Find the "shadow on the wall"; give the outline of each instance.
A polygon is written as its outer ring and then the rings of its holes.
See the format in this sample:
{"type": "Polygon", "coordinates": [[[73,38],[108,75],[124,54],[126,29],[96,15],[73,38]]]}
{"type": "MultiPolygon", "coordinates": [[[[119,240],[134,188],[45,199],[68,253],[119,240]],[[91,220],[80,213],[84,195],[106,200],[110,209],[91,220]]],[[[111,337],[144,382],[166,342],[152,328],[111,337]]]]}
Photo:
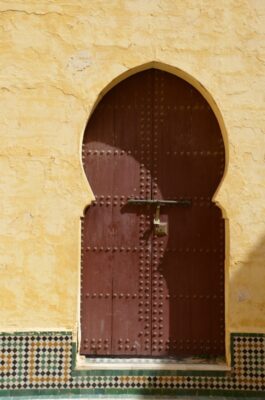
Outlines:
{"type": "MultiPolygon", "coordinates": [[[[263,332],[265,324],[265,235],[256,245],[245,260],[240,260],[231,268],[230,275],[231,282],[229,290],[230,294],[230,298],[229,303],[231,327],[232,331],[247,332],[263,332]]],[[[245,228],[247,230],[247,223],[245,228]]]]}

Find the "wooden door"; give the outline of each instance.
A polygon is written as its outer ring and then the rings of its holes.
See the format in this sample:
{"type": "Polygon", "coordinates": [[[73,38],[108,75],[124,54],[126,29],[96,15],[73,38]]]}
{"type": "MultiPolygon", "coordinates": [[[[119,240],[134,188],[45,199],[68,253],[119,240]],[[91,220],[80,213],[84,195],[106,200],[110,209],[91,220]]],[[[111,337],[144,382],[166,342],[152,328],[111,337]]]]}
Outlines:
{"type": "Polygon", "coordinates": [[[212,201],[212,197],[223,175],[225,158],[223,141],[218,123],[209,105],[199,92],[184,80],[160,70],[150,69],[127,78],[105,95],[89,120],[84,137],[83,148],[83,161],[86,174],[97,200],[86,211],[82,225],[81,354],[100,356],[139,356],[172,357],[201,355],[210,356],[224,355],[224,223],[221,212],[212,201]],[[189,201],[190,205],[164,205],[160,207],[161,222],[167,224],[167,234],[160,236],[153,223],[157,205],[128,203],[131,199],[189,201]]]}

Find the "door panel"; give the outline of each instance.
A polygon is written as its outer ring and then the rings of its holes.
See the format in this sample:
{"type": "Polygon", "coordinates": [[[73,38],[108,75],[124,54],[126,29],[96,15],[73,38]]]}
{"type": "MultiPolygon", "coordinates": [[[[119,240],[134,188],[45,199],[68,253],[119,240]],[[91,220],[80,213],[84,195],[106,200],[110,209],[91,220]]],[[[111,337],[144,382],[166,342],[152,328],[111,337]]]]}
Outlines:
{"type": "Polygon", "coordinates": [[[83,159],[85,171],[97,201],[86,210],[83,223],[81,327],[81,353],[87,355],[178,357],[183,356],[224,356],[224,222],[220,211],[211,200],[223,174],[225,157],[222,137],[218,123],[206,100],[188,83],[168,73],[152,69],[134,75],[124,80],[104,96],[90,119],[85,132],[83,148],[83,159]],[[132,198],[170,200],[191,199],[191,206],[162,206],[160,220],[167,224],[168,234],[163,237],[156,235],[152,221],[156,210],[154,206],[127,205],[127,200],[132,198]]]}
{"type": "MultiPolygon", "coordinates": [[[[83,258],[82,262],[83,266],[81,278],[82,284],[82,303],[86,308],[86,314],[81,313],[81,318],[83,341],[83,347],[84,351],[90,351],[90,354],[110,354],[111,350],[112,330],[111,332],[112,320],[112,303],[111,299],[112,293],[112,252],[103,252],[99,246],[94,246],[95,243],[91,243],[91,246],[83,247],[83,258]],[[93,315],[96,309],[97,317],[92,324],[86,315],[93,315]]],[[[83,242],[88,242],[92,234],[87,225],[86,219],[83,226],[84,235],[83,242]]]]}

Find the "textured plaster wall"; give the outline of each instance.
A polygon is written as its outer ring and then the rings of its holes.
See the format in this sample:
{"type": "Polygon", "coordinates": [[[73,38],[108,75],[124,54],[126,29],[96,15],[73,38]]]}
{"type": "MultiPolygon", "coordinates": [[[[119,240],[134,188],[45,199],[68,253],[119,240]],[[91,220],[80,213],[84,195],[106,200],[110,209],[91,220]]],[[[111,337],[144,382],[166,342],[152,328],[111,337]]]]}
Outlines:
{"type": "Polygon", "coordinates": [[[76,328],[78,317],[79,263],[80,243],[80,218],[92,195],[82,171],[80,151],[83,131],[90,113],[100,93],[116,78],[140,65],[154,61],[175,73],[182,70],[201,83],[203,93],[209,93],[217,104],[214,108],[225,125],[223,129],[229,162],[225,178],[216,198],[228,219],[227,284],[227,327],[229,331],[265,331],[265,171],[264,167],[265,137],[265,0],[26,0],[0,0],[0,136],[0,283],[0,312],[1,330],[53,329],[76,328]]]}

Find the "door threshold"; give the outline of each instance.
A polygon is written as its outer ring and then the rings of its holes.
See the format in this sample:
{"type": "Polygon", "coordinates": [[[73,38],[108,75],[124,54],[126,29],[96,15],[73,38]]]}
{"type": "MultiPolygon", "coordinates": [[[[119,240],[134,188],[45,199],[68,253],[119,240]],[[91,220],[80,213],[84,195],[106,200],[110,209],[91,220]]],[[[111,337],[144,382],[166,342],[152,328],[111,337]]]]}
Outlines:
{"type": "Polygon", "coordinates": [[[223,359],[212,359],[212,360],[200,358],[184,358],[178,359],[144,358],[92,358],[78,355],[77,357],[75,369],[78,370],[146,370],[164,370],[197,371],[221,371],[225,372],[231,370],[231,367],[227,365],[223,359]]]}

